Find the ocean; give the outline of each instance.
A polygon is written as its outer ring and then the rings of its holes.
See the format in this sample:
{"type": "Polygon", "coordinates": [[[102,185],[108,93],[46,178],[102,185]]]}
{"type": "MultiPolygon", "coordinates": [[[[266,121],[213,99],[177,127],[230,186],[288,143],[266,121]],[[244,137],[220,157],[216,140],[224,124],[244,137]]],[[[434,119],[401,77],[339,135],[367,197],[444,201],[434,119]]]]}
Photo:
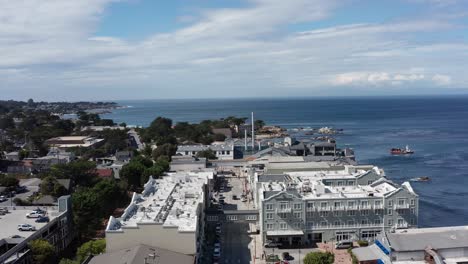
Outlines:
{"type": "Polygon", "coordinates": [[[212,99],[116,101],[127,108],[118,109],[102,116],[132,125],[146,126],[157,116],[169,117],[175,122],[181,121],[196,122],[207,119],[214,119],[230,116],[249,117],[251,112],[255,112],[255,118],[264,120],[267,124],[278,125],[286,128],[311,127],[316,128],[326,126],[344,129],[344,133],[336,136],[339,147],[349,147],[354,149],[359,164],[374,164],[384,169],[388,178],[399,183],[416,177],[427,176],[431,178],[431,182],[412,182],[412,186],[420,196],[419,227],[455,225],[468,225],[468,207],[465,203],[468,198],[468,96],[443,96],[441,97],[400,97],[322,98],[268,99],[212,99]],[[391,147],[403,147],[407,145],[416,152],[412,156],[393,156],[388,153],[391,147]]]}

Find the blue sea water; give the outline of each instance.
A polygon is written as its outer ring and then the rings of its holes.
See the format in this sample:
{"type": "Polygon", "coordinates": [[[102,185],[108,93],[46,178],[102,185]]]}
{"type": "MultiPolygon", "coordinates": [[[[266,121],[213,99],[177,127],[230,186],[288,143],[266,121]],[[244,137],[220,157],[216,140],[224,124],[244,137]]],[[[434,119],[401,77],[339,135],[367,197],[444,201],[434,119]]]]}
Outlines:
{"type": "Polygon", "coordinates": [[[344,134],[336,136],[338,144],[342,147],[350,147],[354,149],[359,163],[376,165],[385,169],[387,177],[399,183],[416,177],[427,176],[431,178],[431,182],[413,182],[412,186],[420,196],[420,219],[419,223],[420,227],[455,225],[468,225],[468,96],[456,97],[402,97],[330,98],[281,99],[235,99],[167,100],[117,101],[121,105],[130,107],[119,109],[103,116],[118,122],[125,122],[130,125],[139,125],[146,126],[157,116],[168,117],[176,121],[198,122],[202,120],[234,116],[249,117],[251,111],[255,112],[255,117],[264,120],[268,124],[279,125],[287,128],[331,126],[344,129],[344,134]],[[416,153],[412,156],[389,156],[389,149],[393,147],[403,147],[408,144],[416,153]]]}

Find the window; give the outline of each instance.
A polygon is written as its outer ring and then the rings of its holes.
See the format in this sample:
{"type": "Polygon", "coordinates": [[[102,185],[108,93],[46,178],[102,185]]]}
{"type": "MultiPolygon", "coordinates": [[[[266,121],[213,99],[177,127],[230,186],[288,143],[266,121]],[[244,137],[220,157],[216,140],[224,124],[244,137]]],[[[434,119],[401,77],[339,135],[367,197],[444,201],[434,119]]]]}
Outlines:
{"type": "Polygon", "coordinates": [[[374,222],[375,225],[381,225],[381,220],[380,219],[376,219],[374,222]]]}
{"type": "Polygon", "coordinates": [[[301,210],[302,208],[302,204],[298,203],[294,204],[294,209],[297,210],[301,210]]]}
{"type": "Polygon", "coordinates": [[[389,200],[388,202],[388,206],[391,206],[389,207],[393,206],[393,200],[389,200]]]}
{"type": "Polygon", "coordinates": [[[361,207],[363,208],[367,208],[368,204],[369,204],[367,200],[363,200],[362,202],[361,200],[361,207]]]}
{"type": "Polygon", "coordinates": [[[336,227],[340,227],[341,226],[341,222],[339,221],[334,221],[334,226],[336,227]]]}
{"type": "Polygon", "coordinates": [[[347,212],[348,216],[355,216],[356,212],[357,211],[352,210],[347,212]]]}
{"type": "Polygon", "coordinates": [[[399,226],[403,226],[405,224],[404,219],[399,218],[397,221],[398,225],[399,226]]]}
{"type": "Polygon", "coordinates": [[[267,223],[266,225],[266,229],[269,230],[273,230],[274,228],[274,224],[270,223],[267,223]]]}
{"type": "Polygon", "coordinates": [[[194,151],[192,151],[192,155],[195,155],[197,153],[194,151]]]}
{"type": "Polygon", "coordinates": [[[361,215],[365,216],[369,215],[369,210],[361,210],[360,214],[361,212],[361,215]]]}
{"type": "Polygon", "coordinates": [[[388,219],[388,226],[393,226],[393,219],[388,219]]]}
{"type": "Polygon", "coordinates": [[[189,155],[189,152],[187,151],[185,151],[185,155],[189,155]]]}
{"type": "Polygon", "coordinates": [[[335,208],[340,208],[341,206],[341,202],[335,202],[334,205],[335,208]]]}
{"type": "Polygon", "coordinates": [[[413,214],[415,214],[415,208],[413,207],[410,208],[410,213],[413,214]]]}
{"type": "Polygon", "coordinates": [[[227,151],[227,155],[230,155],[230,151],[227,151]]]}
{"type": "Polygon", "coordinates": [[[327,222],[323,221],[321,223],[321,227],[327,227],[327,222]]]}
{"type": "Polygon", "coordinates": [[[348,207],[350,208],[354,208],[355,204],[355,202],[353,201],[348,201],[348,207]]]}
{"type": "Polygon", "coordinates": [[[347,225],[351,227],[352,226],[354,226],[354,220],[348,220],[347,225]]]}
{"type": "Polygon", "coordinates": [[[257,216],[255,215],[247,215],[246,218],[246,220],[250,221],[254,221],[257,220],[257,216]]]}
{"type": "Polygon", "coordinates": [[[207,220],[210,221],[218,221],[218,216],[209,216],[211,215],[207,216],[207,220]]]}
{"type": "Polygon", "coordinates": [[[402,206],[405,205],[406,202],[405,199],[398,199],[398,205],[402,206]]]}
{"type": "Polygon", "coordinates": [[[287,224],[285,223],[280,223],[280,229],[284,230],[287,229],[287,224]]]}
{"type": "Polygon", "coordinates": [[[366,225],[368,225],[368,220],[366,219],[362,219],[361,222],[361,224],[365,226],[366,225]]]}
{"type": "Polygon", "coordinates": [[[410,201],[411,206],[414,206],[415,205],[415,201],[416,200],[412,199],[410,201]]]}
{"type": "Polygon", "coordinates": [[[311,211],[314,210],[314,203],[310,202],[308,203],[307,204],[307,210],[311,211]]]}
{"type": "Polygon", "coordinates": [[[355,185],[354,184],[354,181],[348,181],[348,185],[351,186],[355,185]]]}
{"type": "Polygon", "coordinates": [[[377,199],[374,203],[375,207],[380,207],[382,203],[382,201],[378,200],[377,199]]]}
{"type": "Polygon", "coordinates": [[[228,215],[227,218],[227,220],[234,221],[238,220],[237,219],[237,215],[228,215]]]}
{"type": "Polygon", "coordinates": [[[296,229],[300,229],[301,227],[301,226],[300,222],[295,222],[294,225],[295,230],[296,229]]]}
{"type": "Polygon", "coordinates": [[[388,215],[392,215],[393,214],[393,210],[390,208],[388,208],[388,215]]]}
{"type": "Polygon", "coordinates": [[[321,202],[321,208],[324,209],[328,206],[328,203],[326,202],[321,202]]]}
{"type": "Polygon", "coordinates": [[[294,212],[294,217],[299,219],[302,218],[302,213],[300,212],[294,212]]]}
{"type": "Polygon", "coordinates": [[[411,226],[412,225],[416,225],[416,222],[414,218],[411,218],[410,221],[411,226]]]}
{"type": "Polygon", "coordinates": [[[314,223],[312,222],[307,222],[307,229],[313,229],[314,225],[314,223]]]}
{"type": "Polygon", "coordinates": [[[275,209],[273,209],[273,204],[266,204],[266,209],[267,211],[271,211],[275,209]]]}
{"type": "Polygon", "coordinates": [[[309,218],[315,217],[314,216],[314,212],[306,212],[306,216],[309,218]]]}
{"type": "Polygon", "coordinates": [[[283,202],[281,203],[280,204],[280,209],[284,210],[289,208],[289,204],[287,202],[283,202]]]}
{"type": "Polygon", "coordinates": [[[320,216],[323,217],[328,217],[328,211],[320,211],[320,216]]]}
{"type": "Polygon", "coordinates": [[[288,214],[286,213],[280,213],[278,214],[280,218],[287,218],[288,216],[288,214]]]}
{"type": "Polygon", "coordinates": [[[273,213],[266,213],[266,219],[268,220],[272,220],[273,218],[273,213]]]}
{"type": "Polygon", "coordinates": [[[333,211],[333,216],[337,217],[341,216],[341,211],[333,211]]]}
{"type": "Polygon", "coordinates": [[[339,186],[343,186],[343,182],[342,181],[338,181],[337,184],[339,186]]]}
{"type": "Polygon", "coordinates": [[[221,151],[221,154],[224,155],[225,155],[225,151],[221,151]]]}

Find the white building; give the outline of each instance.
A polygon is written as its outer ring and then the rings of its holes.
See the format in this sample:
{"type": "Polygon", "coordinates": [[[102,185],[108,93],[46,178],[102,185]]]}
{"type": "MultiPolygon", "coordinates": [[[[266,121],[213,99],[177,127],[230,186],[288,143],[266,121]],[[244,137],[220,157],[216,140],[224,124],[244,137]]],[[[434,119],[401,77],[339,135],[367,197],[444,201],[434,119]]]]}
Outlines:
{"type": "Polygon", "coordinates": [[[204,207],[206,200],[208,182],[213,176],[213,172],[187,172],[174,174],[158,179],[150,178],[144,187],[144,191],[140,194],[134,193],[130,204],[120,218],[110,217],[106,232],[106,253],[127,248],[140,244],[144,244],[169,250],[183,254],[197,256],[203,240],[203,229],[204,207]]]}
{"type": "Polygon", "coordinates": [[[446,264],[468,263],[468,226],[455,226],[451,227],[421,228],[417,229],[391,230],[382,235],[379,235],[374,244],[368,247],[352,249],[360,263],[383,263],[406,264],[421,264],[425,263],[446,264]]]}
{"type": "Polygon", "coordinates": [[[220,144],[216,145],[179,145],[176,152],[176,155],[183,156],[196,156],[199,152],[204,151],[211,149],[215,154],[218,159],[223,160],[230,160],[234,159],[234,145],[220,144]]]}

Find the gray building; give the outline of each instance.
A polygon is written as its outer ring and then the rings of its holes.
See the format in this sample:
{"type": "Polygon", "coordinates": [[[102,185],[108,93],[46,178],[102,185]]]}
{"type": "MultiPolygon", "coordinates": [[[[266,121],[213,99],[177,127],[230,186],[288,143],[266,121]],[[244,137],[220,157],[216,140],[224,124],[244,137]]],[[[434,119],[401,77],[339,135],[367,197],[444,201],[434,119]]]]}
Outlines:
{"type": "Polygon", "coordinates": [[[418,215],[418,197],[408,182],[398,185],[386,179],[378,168],[367,170],[360,169],[358,165],[357,168],[340,171],[308,172],[299,172],[281,175],[258,175],[255,181],[262,237],[264,241],[276,241],[292,245],[297,244],[307,244],[325,241],[339,241],[357,239],[373,240],[382,230],[388,230],[392,228],[402,228],[417,227],[418,215]]]}
{"type": "Polygon", "coordinates": [[[57,206],[39,208],[45,211],[50,220],[48,223],[36,223],[34,218],[26,218],[27,214],[38,208],[37,206],[25,207],[8,208],[9,212],[2,216],[0,220],[2,227],[0,230],[0,264],[24,264],[33,263],[31,251],[28,246],[29,242],[38,239],[44,239],[54,246],[57,254],[61,252],[70,244],[73,239],[74,235],[72,228],[72,224],[73,220],[71,206],[71,195],[59,197],[57,201],[57,206]],[[29,224],[35,227],[37,231],[18,231],[18,224],[29,224]]]}

